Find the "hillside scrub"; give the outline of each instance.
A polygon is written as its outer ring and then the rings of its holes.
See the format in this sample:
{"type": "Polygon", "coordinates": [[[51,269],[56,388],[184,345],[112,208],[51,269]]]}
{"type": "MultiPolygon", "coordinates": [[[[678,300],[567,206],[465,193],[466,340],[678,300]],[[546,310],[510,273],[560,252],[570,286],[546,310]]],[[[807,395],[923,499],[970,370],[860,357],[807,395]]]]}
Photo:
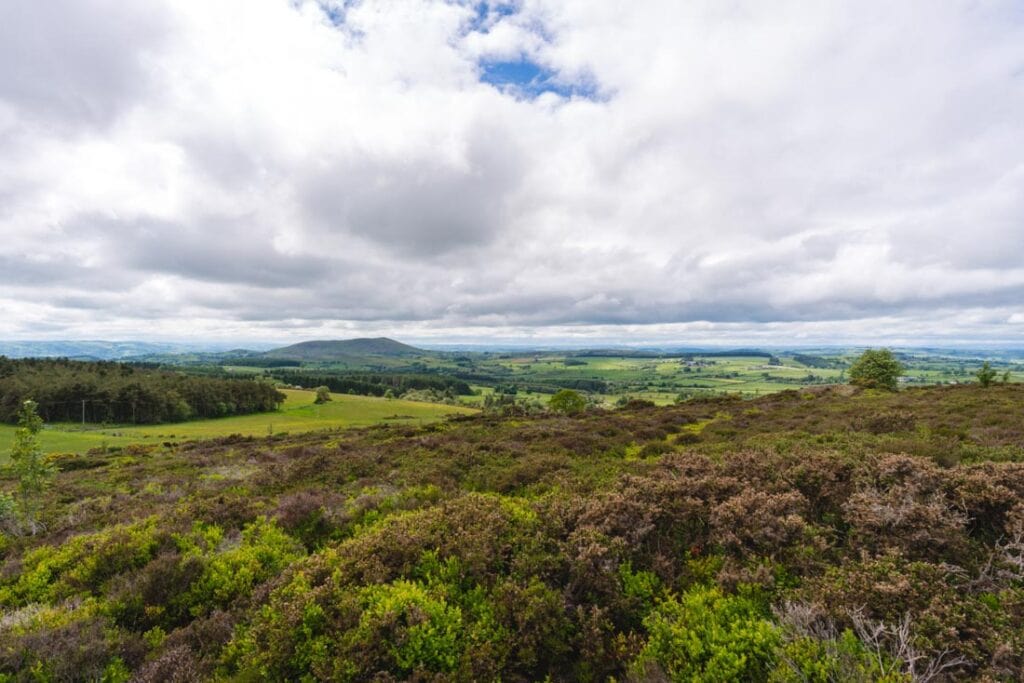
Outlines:
{"type": "MultiPolygon", "coordinates": [[[[620,410],[522,416],[479,415],[421,427],[395,426],[258,439],[237,437],[172,446],[140,446],[88,455],[89,468],[63,469],[40,499],[44,533],[0,539],[0,680],[77,679],[141,680],[604,680],[815,681],[1021,680],[1024,664],[1024,386],[993,384],[889,392],[833,390],[780,394],[749,402],[728,398],[688,401],[664,409],[636,402],[620,410]]],[[[0,489],[13,491],[15,479],[4,477],[0,489]]]]}

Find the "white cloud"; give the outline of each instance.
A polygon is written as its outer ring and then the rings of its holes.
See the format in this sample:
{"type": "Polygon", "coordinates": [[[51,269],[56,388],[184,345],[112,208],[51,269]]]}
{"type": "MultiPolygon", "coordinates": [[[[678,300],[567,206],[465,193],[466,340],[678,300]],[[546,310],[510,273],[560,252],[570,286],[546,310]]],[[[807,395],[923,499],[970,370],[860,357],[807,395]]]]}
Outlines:
{"type": "Polygon", "coordinates": [[[1024,15],[1016,2],[884,3],[606,3],[524,0],[508,14],[441,0],[152,2],[144,11],[105,0],[64,0],[54,3],[11,3],[0,15],[0,337],[234,335],[247,338],[295,337],[311,331],[389,330],[422,338],[532,335],[598,338],[675,335],[860,335],[871,329],[905,327],[914,338],[1012,338],[1024,285],[1024,15]],[[481,81],[484,60],[515,61],[521,56],[546,69],[554,88],[581,82],[594,98],[496,88],[481,81]]]}

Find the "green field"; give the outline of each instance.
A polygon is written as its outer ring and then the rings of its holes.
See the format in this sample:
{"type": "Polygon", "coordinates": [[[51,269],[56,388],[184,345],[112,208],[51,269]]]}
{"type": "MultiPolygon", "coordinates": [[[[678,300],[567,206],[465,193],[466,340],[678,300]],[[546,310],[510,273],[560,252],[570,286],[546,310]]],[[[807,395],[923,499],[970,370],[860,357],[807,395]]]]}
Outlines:
{"type": "MultiPolygon", "coordinates": [[[[277,380],[288,385],[314,387],[322,376],[399,375],[456,379],[472,387],[473,395],[465,393],[454,398],[465,407],[484,407],[490,395],[502,396],[502,403],[511,400],[528,409],[546,405],[551,396],[564,387],[587,395],[590,403],[612,408],[634,398],[669,406],[681,400],[725,394],[751,399],[781,391],[848,382],[847,371],[863,348],[827,348],[753,349],[694,352],[646,350],[562,350],[420,351],[414,354],[351,354],[341,357],[303,358],[300,366],[283,368],[293,376],[277,380]],[[301,380],[302,373],[309,373],[309,381],[301,380]]],[[[897,349],[896,354],[905,369],[899,385],[906,387],[939,384],[969,384],[977,381],[974,374],[984,361],[990,361],[1001,382],[1007,372],[1010,383],[1024,380],[1024,354],[1020,351],[897,349]]],[[[245,365],[247,357],[212,354],[195,358],[167,356],[152,359],[187,372],[200,372],[239,377],[273,377],[282,369],[259,364],[266,359],[256,355],[252,365],[245,365]]],[[[416,400],[446,402],[454,397],[439,390],[416,391],[416,400]]],[[[383,340],[364,340],[375,345],[383,340]]],[[[354,388],[357,393],[375,393],[354,388]]]]}
{"type": "MultiPolygon", "coordinates": [[[[287,399],[278,411],[217,419],[144,426],[117,426],[107,427],[89,426],[83,431],[79,425],[48,425],[40,437],[45,452],[84,452],[91,448],[163,441],[178,441],[219,437],[234,434],[264,436],[269,434],[294,433],[323,429],[366,426],[381,423],[421,423],[439,419],[452,414],[465,414],[476,412],[467,408],[418,402],[334,394],[330,403],[315,406],[313,391],[285,390],[287,399]]],[[[6,461],[16,427],[0,424],[0,461],[6,461]]]]}

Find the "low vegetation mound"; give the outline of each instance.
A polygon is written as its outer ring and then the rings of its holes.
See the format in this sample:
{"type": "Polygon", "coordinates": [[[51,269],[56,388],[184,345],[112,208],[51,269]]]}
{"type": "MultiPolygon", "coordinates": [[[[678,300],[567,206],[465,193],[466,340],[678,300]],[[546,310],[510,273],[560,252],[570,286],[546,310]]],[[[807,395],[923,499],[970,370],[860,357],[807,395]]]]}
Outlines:
{"type": "Polygon", "coordinates": [[[817,681],[1020,680],[1024,675],[1024,392],[1019,384],[884,391],[856,389],[786,392],[754,401],[719,398],[660,408],[638,400],[617,411],[585,410],[527,418],[483,415],[420,427],[396,426],[259,439],[238,437],[176,446],[143,446],[53,460],[60,471],[38,501],[39,533],[18,536],[10,526],[0,545],[0,676],[12,680],[600,680],[817,681]]]}

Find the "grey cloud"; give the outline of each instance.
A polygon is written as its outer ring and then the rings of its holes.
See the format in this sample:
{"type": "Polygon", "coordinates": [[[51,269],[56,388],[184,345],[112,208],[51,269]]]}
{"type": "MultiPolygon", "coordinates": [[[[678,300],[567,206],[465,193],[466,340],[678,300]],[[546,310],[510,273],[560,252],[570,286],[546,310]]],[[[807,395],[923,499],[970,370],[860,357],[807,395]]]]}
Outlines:
{"type": "Polygon", "coordinates": [[[10,103],[24,114],[26,122],[48,122],[74,133],[82,127],[106,125],[145,92],[147,80],[143,54],[158,47],[168,28],[162,7],[155,3],[124,3],[113,0],[48,0],[44,2],[7,2],[0,4],[0,99],[10,103]]]}
{"type": "Polygon", "coordinates": [[[121,291],[138,281],[138,278],[119,270],[110,270],[82,266],[75,257],[62,254],[0,254],[0,283],[10,287],[34,287],[39,292],[45,292],[48,287],[71,287],[80,288],[84,291],[93,290],[121,291]]]}
{"type": "Polygon", "coordinates": [[[501,131],[485,125],[468,141],[465,164],[445,159],[447,150],[437,149],[430,154],[409,158],[357,155],[353,158],[340,159],[327,169],[304,179],[302,186],[304,208],[311,222],[330,232],[343,231],[370,240],[404,256],[428,257],[489,243],[508,226],[509,201],[517,190],[522,169],[522,160],[501,131]]]}
{"type": "Polygon", "coordinates": [[[105,246],[109,268],[116,272],[126,269],[143,273],[164,274],[206,282],[231,283],[264,287],[314,287],[323,280],[330,277],[338,265],[327,256],[293,255],[280,253],[274,249],[264,229],[253,219],[227,219],[220,217],[201,217],[195,224],[187,225],[151,219],[141,219],[120,221],[98,216],[84,216],[67,230],[72,234],[87,234],[105,246]]]}

